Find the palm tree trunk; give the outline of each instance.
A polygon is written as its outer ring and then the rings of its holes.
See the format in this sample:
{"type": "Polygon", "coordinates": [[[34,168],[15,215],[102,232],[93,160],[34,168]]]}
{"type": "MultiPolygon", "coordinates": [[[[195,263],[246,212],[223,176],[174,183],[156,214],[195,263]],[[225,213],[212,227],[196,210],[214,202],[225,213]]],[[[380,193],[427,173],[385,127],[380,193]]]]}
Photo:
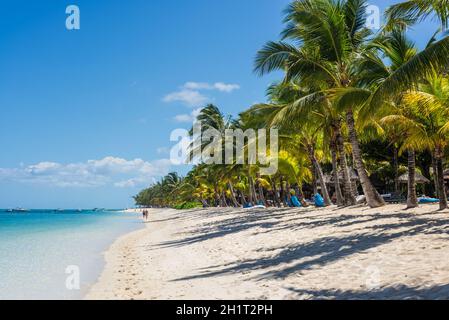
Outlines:
{"type": "Polygon", "coordinates": [[[240,196],[242,202],[242,206],[245,206],[247,203],[247,201],[243,191],[239,190],[238,191],[238,192],[240,196]]]}
{"type": "Polygon", "coordinates": [[[250,192],[252,193],[252,197],[254,200],[254,201],[253,205],[257,205],[259,202],[259,201],[256,191],[254,181],[252,177],[252,176],[249,177],[250,181],[250,192]]]}
{"type": "Polygon", "coordinates": [[[287,180],[286,185],[286,192],[288,201],[288,205],[291,205],[292,201],[291,203],[291,192],[290,194],[291,188],[290,184],[287,180]]]}
{"type": "Polygon", "coordinates": [[[413,150],[409,150],[408,153],[408,190],[407,205],[407,209],[415,208],[418,207],[418,203],[416,191],[416,164],[415,153],[413,150]]]}
{"type": "MultiPolygon", "coordinates": [[[[394,179],[394,191],[396,194],[399,190],[399,168],[398,153],[398,149],[395,144],[394,146],[393,155],[393,159],[394,179]]],[[[410,159],[410,152],[413,152],[413,157],[415,163],[415,155],[413,151],[409,151],[409,161],[410,159]]]]}
{"type": "Polygon", "coordinates": [[[221,206],[221,199],[220,195],[218,191],[218,187],[216,185],[214,188],[214,207],[221,206]]]}
{"type": "Polygon", "coordinates": [[[284,206],[284,207],[288,207],[288,204],[286,200],[287,196],[285,190],[285,188],[284,184],[283,177],[280,178],[281,195],[281,199],[284,206]]]}
{"type": "Polygon", "coordinates": [[[236,207],[240,207],[240,205],[237,200],[235,194],[234,187],[233,189],[232,181],[231,183],[229,180],[228,185],[230,192],[231,196],[231,200],[235,208],[236,207]]]}
{"type": "Polygon", "coordinates": [[[437,164],[435,152],[431,152],[432,161],[433,175],[434,184],[435,194],[436,197],[439,197],[438,179],[437,164]]]}
{"type": "Polygon", "coordinates": [[[343,193],[345,204],[349,206],[356,204],[356,199],[352,187],[348,164],[347,165],[346,153],[344,149],[344,141],[340,125],[336,126],[336,132],[337,148],[339,155],[339,160],[341,169],[343,173],[343,193]]]}
{"type": "Polygon", "coordinates": [[[332,142],[331,140],[330,148],[332,159],[333,174],[334,184],[337,200],[337,205],[339,206],[343,206],[344,204],[344,200],[340,186],[339,175],[337,158],[336,149],[336,144],[334,139],[332,142]]]}
{"type": "Polygon", "coordinates": [[[277,207],[281,207],[281,201],[280,201],[278,192],[275,180],[273,180],[272,184],[272,188],[274,195],[274,200],[276,204],[277,207]]]}
{"type": "Polygon", "coordinates": [[[361,183],[366,199],[367,203],[371,208],[375,208],[380,207],[385,205],[385,201],[383,199],[374,187],[370,181],[363,162],[359,143],[355,127],[355,122],[354,117],[352,111],[347,111],[347,123],[349,134],[350,139],[352,146],[353,158],[361,183]]]}
{"type": "Polygon", "coordinates": [[[330,206],[332,203],[330,199],[326,184],[325,183],[324,175],[321,166],[316,158],[315,153],[313,146],[309,145],[308,144],[308,149],[310,161],[311,161],[315,169],[318,176],[318,179],[321,186],[322,191],[322,195],[324,199],[325,206],[330,206]]]}
{"type": "Polygon", "coordinates": [[[312,185],[313,193],[314,195],[318,193],[318,189],[317,182],[318,179],[316,169],[314,165],[313,164],[312,160],[310,160],[312,164],[312,178],[313,180],[312,185]]]}
{"type": "Polygon", "coordinates": [[[228,207],[228,205],[226,195],[224,189],[222,192],[221,202],[222,207],[228,207]]]}
{"type": "Polygon", "coordinates": [[[262,186],[260,182],[261,176],[260,178],[260,173],[257,173],[257,186],[259,194],[260,201],[262,202],[264,206],[268,206],[264,195],[264,191],[262,186]]]}
{"type": "Polygon", "coordinates": [[[443,210],[447,208],[448,204],[446,192],[445,187],[444,179],[443,158],[443,151],[441,147],[439,146],[438,145],[435,151],[435,157],[437,169],[438,185],[438,191],[440,202],[440,210],[443,210]]]}
{"type": "Polygon", "coordinates": [[[203,207],[207,208],[210,207],[207,201],[202,198],[200,198],[200,202],[202,203],[203,207]]]}
{"type": "Polygon", "coordinates": [[[248,200],[249,204],[254,205],[254,200],[252,188],[252,179],[250,173],[248,173],[248,200]]]}

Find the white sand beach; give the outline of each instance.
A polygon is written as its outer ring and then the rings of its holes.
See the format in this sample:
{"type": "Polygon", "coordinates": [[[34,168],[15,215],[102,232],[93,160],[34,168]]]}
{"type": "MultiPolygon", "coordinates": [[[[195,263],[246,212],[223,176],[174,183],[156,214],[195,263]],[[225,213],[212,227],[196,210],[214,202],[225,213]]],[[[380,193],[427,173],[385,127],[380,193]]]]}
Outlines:
{"type": "Polygon", "coordinates": [[[403,205],[391,205],[378,209],[370,209],[365,207],[317,209],[313,208],[295,209],[240,210],[232,209],[207,209],[187,211],[150,210],[151,221],[147,223],[145,229],[126,235],[115,242],[105,255],[106,267],[100,279],[91,289],[85,299],[449,299],[449,211],[437,212],[437,206],[425,206],[404,212],[403,205]]]}

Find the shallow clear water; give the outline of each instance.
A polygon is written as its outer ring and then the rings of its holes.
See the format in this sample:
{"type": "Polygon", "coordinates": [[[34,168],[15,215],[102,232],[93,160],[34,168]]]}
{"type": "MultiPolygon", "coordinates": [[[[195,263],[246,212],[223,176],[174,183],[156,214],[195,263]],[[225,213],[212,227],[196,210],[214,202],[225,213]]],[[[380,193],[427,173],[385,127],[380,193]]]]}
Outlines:
{"type": "Polygon", "coordinates": [[[102,254],[120,235],[142,228],[142,223],[137,214],[126,214],[115,212],[70,211],[36,210],[26,213],[9,213],[0,209],[0,299],[78,299],[83,297],[90,285],[96,281],[104,265],[104,258],[102,254]],[[72,265],[79,269],[80,289],[76,289],[76,269],[66,269],[72,265]],[[67,281],[70,289],[67,288],[67,281]]]}

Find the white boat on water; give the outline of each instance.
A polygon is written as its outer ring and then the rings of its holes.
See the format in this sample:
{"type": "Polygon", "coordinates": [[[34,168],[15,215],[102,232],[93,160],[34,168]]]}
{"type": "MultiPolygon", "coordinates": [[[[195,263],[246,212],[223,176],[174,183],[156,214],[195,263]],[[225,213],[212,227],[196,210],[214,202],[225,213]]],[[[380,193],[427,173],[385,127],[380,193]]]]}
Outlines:
{"type": "Polygon", "coordinates": [[[8,212],[17,213],[26,213],[30,211],[29,209],[19,208],[14,208],[16,209],[12,209],[8,210],[8,212]]]}

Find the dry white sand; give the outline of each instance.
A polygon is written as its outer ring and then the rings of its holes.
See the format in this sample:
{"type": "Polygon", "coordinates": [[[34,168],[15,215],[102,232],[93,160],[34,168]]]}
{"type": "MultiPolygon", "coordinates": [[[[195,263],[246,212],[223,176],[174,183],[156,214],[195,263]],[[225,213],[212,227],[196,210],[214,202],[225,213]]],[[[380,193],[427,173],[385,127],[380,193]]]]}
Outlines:
{"type": "Polygon", "coordinates": [[[86,299],[418,299],[449,299],[449,212],[437,212],[437,206],[429,205],[405,212],[402,205],[391,205],[379,209],[357,208],[236,210],[232,209],[213,209],[188,211],[150,210],[151,221],[146,224],[146,228],[120,238],[106,253],[106,267],[98,283],[92,287],[86,299]]]}

